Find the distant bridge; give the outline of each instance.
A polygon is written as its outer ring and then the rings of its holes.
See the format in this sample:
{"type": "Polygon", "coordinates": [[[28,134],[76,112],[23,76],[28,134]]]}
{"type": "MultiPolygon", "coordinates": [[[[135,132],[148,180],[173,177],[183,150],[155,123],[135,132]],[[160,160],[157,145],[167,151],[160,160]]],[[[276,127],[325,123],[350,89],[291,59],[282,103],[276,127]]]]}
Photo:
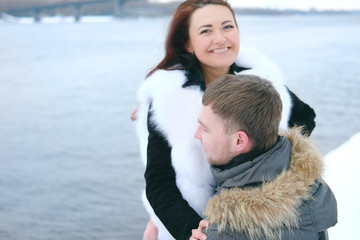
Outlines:
{"type": "Polygon", "coordinates": [[[33,15],[34,18],[36,22],[39,22],[41,19],[42,12],[49,10],[54,10],[62,8],[73,8],[74,16],[76,21],[79,21],[81,17],[81,8],[86,5],[99,4],[109,2],[113,2],[113,15],[117,17],[121,16],[121,10],[125,2],[131,1],[129,0],[89,0],[87,1],[73,2],[61,3],[57,4],[40,6],[25,8],[16,9],[8,10],[7,13],[11,15],[16,15],[29,14],[33,15]]]}

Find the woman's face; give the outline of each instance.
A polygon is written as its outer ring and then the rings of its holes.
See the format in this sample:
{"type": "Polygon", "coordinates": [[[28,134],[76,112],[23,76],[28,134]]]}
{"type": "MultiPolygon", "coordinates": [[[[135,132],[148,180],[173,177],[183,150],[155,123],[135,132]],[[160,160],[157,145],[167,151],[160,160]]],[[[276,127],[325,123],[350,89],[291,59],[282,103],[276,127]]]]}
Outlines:
{"type": "Polygon", "coordinates": [[[230,10],[225,6],[211,4],[196,10],[193,14],[190,20],[189,33],[189,39],[186,45],[185,44],[186,51],[195,53],[197,58],[203,67],[220,68],[229,67],[235,60],[238,54],[239,48],[239,33],[233,16],[230,10]]]}

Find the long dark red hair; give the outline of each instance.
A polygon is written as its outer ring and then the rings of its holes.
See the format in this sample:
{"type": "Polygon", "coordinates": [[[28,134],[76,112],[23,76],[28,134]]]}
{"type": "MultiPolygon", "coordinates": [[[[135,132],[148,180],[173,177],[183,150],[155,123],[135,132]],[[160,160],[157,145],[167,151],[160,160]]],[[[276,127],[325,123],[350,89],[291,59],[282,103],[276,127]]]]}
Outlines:
{"type": "Polygon", "coordinates": [[[226,0],[186,0],[178,6],[173,16],[169,29],[166,41],[165,48],[165,56],[161,62],[153,69],[147,74],[147,78],[155,71],[159,69],[171,70],[180,69],[188,69],[196,64],[198,61],[194,55],[190,53],[185,50],[185,45],[189,39],[189,31],[190,19],[193,13],[198,9],[210,4],[226,6],[231,12],[234,18],[235,24],[237,25],[234,11],[226,0]]]}

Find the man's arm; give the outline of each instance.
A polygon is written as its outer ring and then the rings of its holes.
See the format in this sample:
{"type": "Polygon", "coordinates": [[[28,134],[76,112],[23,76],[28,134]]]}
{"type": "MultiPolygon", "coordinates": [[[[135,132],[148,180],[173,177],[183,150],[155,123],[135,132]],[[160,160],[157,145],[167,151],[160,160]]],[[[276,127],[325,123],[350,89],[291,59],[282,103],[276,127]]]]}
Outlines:
{"type": "MultiPolygon", "coordinates": [[[[197,228],[201,218],[188,204],[186,200],[184,200],[176,184],[174,167],[172,167],[171,160],[171,150],[166,140],[152,125],[148,120],[148,129],[149,133],[147,155],[147,164],[145,172],[146,190],[147,198],[155,213],[175,239],[179,240],[184,239],[189,239],[191,235],[191,230],[197,228]]],[[[150,119],[151,114],[150,111],[148,119],[150,119]]]]}

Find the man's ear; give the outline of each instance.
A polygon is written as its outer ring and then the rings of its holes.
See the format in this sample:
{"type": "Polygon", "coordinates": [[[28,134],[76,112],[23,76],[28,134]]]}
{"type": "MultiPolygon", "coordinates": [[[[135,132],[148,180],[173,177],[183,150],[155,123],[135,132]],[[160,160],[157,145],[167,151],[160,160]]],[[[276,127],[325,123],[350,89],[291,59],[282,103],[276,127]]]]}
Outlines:
{"type": "Polygon", "coordinates": [[[236,135],[235,151],[240,154],[249,152],[250,150],[251,152],[251,142],[247,134],[243,131],[239,131],[235,133],[236,135]]]}

